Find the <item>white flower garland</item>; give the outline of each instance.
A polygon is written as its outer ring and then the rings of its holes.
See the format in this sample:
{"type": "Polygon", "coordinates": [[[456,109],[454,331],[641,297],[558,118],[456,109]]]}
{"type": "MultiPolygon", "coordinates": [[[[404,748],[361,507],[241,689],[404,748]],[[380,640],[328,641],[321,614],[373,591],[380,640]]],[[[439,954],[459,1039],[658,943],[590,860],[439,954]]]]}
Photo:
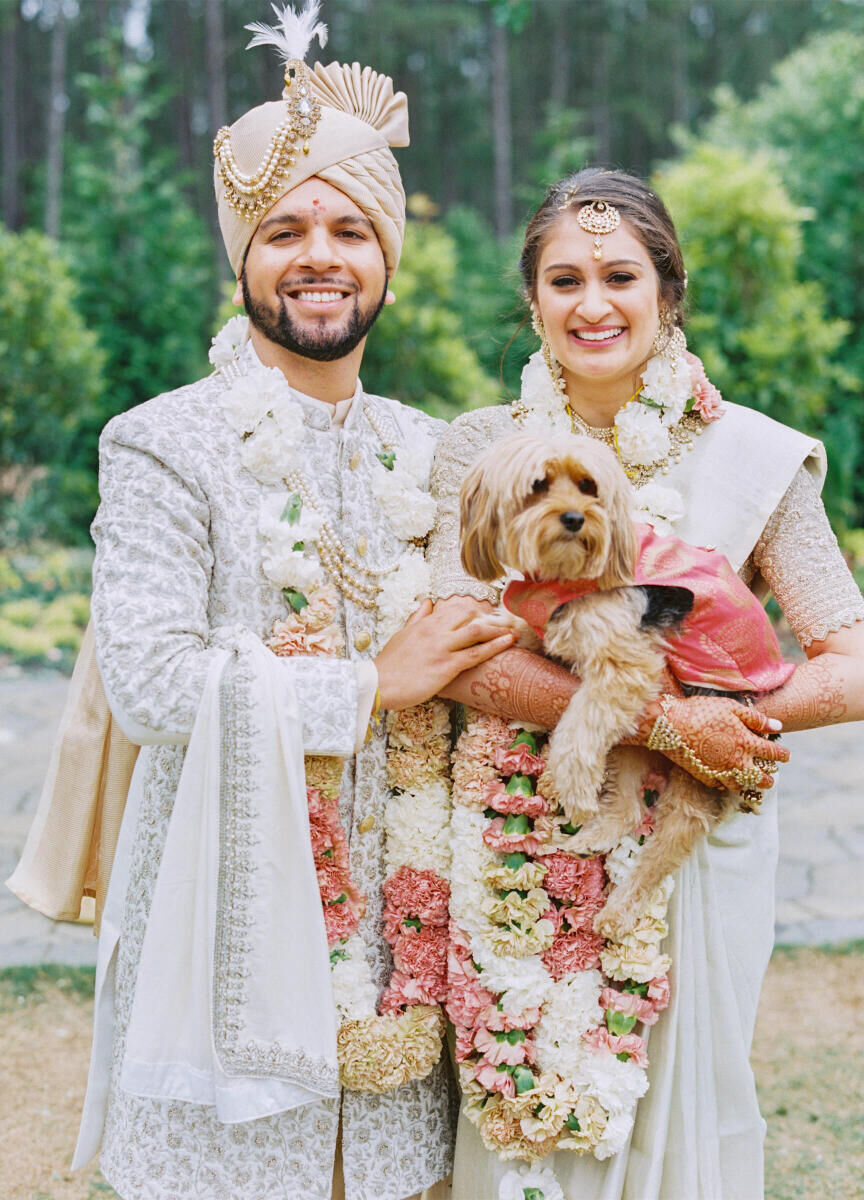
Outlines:
{"type": "MultiPolygon", "coordinates": [[[[695,431],[700,432],[704,425],[722,415],[723,407],[719,394],[707,380],[701,363],[695,356],[686,354],[686,342],[679,331],[664,351],[650,357],[643,372],[640,392],[618,411],[614,424],[614,446],[624,466],[637,469],[629,472],[637,498],[637,520],[651,524],[659,535],[671,534],[677,521],[684,515],[683,499],[676,488],[653,481],[651,469],[667,471],[666,461],[680,452],[670,432],[687,413],[696,412],[701,418],[703,425],[695,424],[695,431]]],[[[538,351],[530,357],[522,373],[521,398],[517,410],[523,424],[541,432],[570,430],[570,423],[561,379],[556,382],[542,353],[538,351]]]]}
{"type": "MultiPolygon", "coordinates": [[[[446,895],[450,860],[448,835],[450,802],[447,774],[448,747],[442,762],[440,728],[448,727],[447,709],[439,701],[396,715],[394,741],[387,753],[388,771],[398,773],[384,818],[388,882],[396,889],[388,902],[398,929],[391,935],[397,969],[383,998],[388,1008],[378,1016],[378,997],[362,937],[355,931],[364,900],[349,881],[344,859],[345,893],[325,900],[325,923],[344,908],[346,920],[331,937],[331,979],[339,1023],[338,1046],[343,1083],[362,1090],[383,1091],[427,1074],[440,1055],[443,1021],[438,1003],[446,990],[446,902],[443,928],[436,911],[401,921],[405,892],[423,891],[446,895]],[[435,948],[428,945],[429,934],[441,938],[438,977],[427,967],[435,948]],[[417,978],[410,967],[416,958],[427,974],[417,978]],[[418,959],[413,935],[426,936],[418,959]],[[408,766],[392,767],[398,755],[408,756],[408,766]],[[418,776],[411,775],[416,758],[418,776]]],[[[257,520],[263,546],[262,568],[267,578],[285,594],[289,618],[275,623],[270,644],[275,653],[339,653],[343,638],[334,622],[337,601],[318,552],[325,517],[312,504],[304,481],[303,494],[286,484],[286,477],[302,475],[306,434],[303,410],[281,371],[259,365],[233,379],[219,398],[227,421],[240,439],[243,466],[267,488],[257,520]]],[[[396,537],[404,541],[425,536],[433,523],[436,505],[426,490],[434,446],[420,433],[411,447],[385,448],[377,456],[376,495],[396,537]]],[[[429,589],[429,573],[421,550],[408,548],[385,574],[386,587],[380,592],[378,634],[385,641],[402,626],[429,589]]],[[[342,767],[340,760],[307,759],[307,788],[340,854],[345,835],[323,809],[337,801],[342,767]]],[[[209,358],[218,369],[234,362],[248,339],[248,319],[235,316],[213,340],[209,358]]],[[[319,853],[315,863],[333,863],[333,849],[319,853]]]]}

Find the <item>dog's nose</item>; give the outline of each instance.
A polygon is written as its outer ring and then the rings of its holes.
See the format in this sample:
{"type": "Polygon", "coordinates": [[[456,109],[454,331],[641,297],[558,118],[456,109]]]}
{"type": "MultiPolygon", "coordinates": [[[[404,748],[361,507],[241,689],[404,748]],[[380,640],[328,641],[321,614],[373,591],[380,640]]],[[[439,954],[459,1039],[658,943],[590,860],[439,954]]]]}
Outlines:
{"type": "Polygon", "coordinates": [[[577,511],[569,511],[562,514],[560,518],[561,522],[568,531],[573,532],[578,532],[584,523],[584,518],[583,514],[577,511]]]}

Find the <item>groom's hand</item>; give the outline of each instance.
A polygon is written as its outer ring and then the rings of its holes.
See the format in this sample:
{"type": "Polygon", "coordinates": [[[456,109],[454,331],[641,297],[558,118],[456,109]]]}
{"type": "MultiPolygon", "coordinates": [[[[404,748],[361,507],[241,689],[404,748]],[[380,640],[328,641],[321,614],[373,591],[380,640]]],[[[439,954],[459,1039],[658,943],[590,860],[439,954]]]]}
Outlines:
{"type": "Polygon", "coordinates": [[[467,597],[454,597],[436,606],[426,599],[400,631],[389,640],[375,659],[382,708],[396,710],[407,708],[420,703],[438,694],[458,675],[479,665],[514,644],[518,635],[511,629],[502,629],[501,619],[493,614],[489,606],[467,597]]]}

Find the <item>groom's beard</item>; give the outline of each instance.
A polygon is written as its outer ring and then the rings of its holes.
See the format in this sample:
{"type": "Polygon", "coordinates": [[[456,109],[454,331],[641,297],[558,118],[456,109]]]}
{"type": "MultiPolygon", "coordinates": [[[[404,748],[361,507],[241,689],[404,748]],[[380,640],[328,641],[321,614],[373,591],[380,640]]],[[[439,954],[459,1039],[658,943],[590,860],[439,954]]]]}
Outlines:
{"type": "MultiPolygon", "coordinates": [[[[338,360],[350,354],[366,336],[383,308],[387,292],[387,280],[379,299],[364,310],[360,308],[359,297],[355,292],[353,305],[347,319],[339,326],[329,326],[326,317],[322,317],[317,326],[292,320],[287,312],[287,297],[281,297],[278,306],[274,308],[254,298],[249,291],[245,266],[240,277],[246,312],[253,326],[269,340],[299,356],[325,362],[338,360]]],[[[321,283],[317,278],[298,280],[297,286],[321,283]]]]}

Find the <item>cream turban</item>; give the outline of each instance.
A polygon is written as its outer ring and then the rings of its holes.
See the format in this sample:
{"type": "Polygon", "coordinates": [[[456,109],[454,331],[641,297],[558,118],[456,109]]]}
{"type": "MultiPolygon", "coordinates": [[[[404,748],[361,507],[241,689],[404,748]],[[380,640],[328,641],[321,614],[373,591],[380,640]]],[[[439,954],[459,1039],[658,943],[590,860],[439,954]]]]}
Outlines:
{"type": "MultiPolygon", "coordinates": [[[[392,80],[366,67],[316,63],[307,78],[322,113],[309,142],[309,154],[298,153],[296,162],[278,183],[281,189],[272,202],[314,175],[342,191],[365,213],[375,228],[389,272],[394,272],[400,258],[405,224],[405,195],[397,164],[389,147],[409,144],[406,94],[393,91],[392,80]]],[[[284,101],[268,102],[247,112],[230,127],[230,148],[238,171],[253,176],[267,156],[273,140],[287,113],[284,101]]],[[[250,220],[229,206],[226,183],[217,156],[214,179],[220,226],[228,257],[235,275],[240,273],[247,248],[265,211],[250,220]]]]}

